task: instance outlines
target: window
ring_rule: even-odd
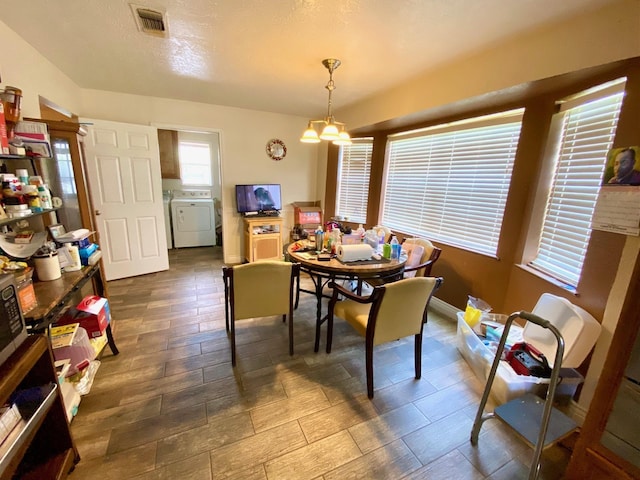
[[[212,186],[211,148],[209,143],[186,141],[179,141],[179,157],[181,181],[183,185]]]
[[[522,121],[522,109],[435,127],[424,130],[391,136],[388,144],[385,177],[385,191],[381,209],[381,223],[392,229],[496,257],[501,228]]]
[[[371,161],[373,146],[373,138],[354,139],[351,145],[341,147],[340,151],[337,182],[336,215],[348,218],[350,222],[366,223],[369,183],[371,167]]]
[[[613,86],[565,102],[555,119],[558,143],[552,148],[553,174],[539,236],[537,252],[529,266],[564,283],[573,288],[578,284],[591,232],[591,222],[605,166],[608,151],[612,146],[624,93],[624,83],[619,81]]]

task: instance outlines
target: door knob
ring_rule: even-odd
[[[101,211],[99,210],[95,210],[95,215],[97,216],[101,215]]]

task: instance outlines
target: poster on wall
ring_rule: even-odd
[[[640,235],[640,146],[627,147],[612,149],[608,152],[605,172],[596,205],[592,222],[592,228],[594,229],[636,236]]]

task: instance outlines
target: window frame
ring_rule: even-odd
[[[196,186],[211,187],[213,186],[213,179],[212,150],[210,142],[190,139],[178,139],[178,160],[180,167],[180,173],[182,185],[190,187]],[[184,147],[192,147],[204,149],[208,150],[208,161],[206,165],[199,162],[190,162],[183,158],[182,149]],[[202,168],[208,172],[208,175],[197,176],[198,179],[207,178],[206,182],[201,181],[191,182],[189,177],[184,177],[190,166]]]
[[[584,91],[558,102],[558,111],[553,117],[543,162],[543,172],[540,178],[539,185],[522,260],[520,267],[557,285],[573,293],[577,292],[592,231],[591,224],[599,190],[606,169],[607,153],[613,146],[620,112],[624,97],[624,89],[626,78],[623,77]],[[545,254],[550,260],[538,260],[541,244],[545,235],[545,224],[551,196],[555,186],[559,158],[562,154],[565,120],[572,111],[614,95],[620,95],[615,123],[605,152],[600,157],[599,172],[597,180],[589,176],[590,186],[583,186],[591,191],[591,202],[588,231],[581,253],[571,251],[572,256],[578,255],[578,266],[565,265],[555,270],[552,265],[552,258],[559,255],[559,249],[555,251],[555,247],[545,245]],[[569,258],[565,252],[562,258]],[[557,202],[553,208],[559,208]],[[590,164],[592,169],[595,164]]]
[[[374,141],[373,137],[352,138],[352,144],[341,146],[339,150],[336,181],[335,210],[335,214],[346,219],[351,222],[363,224],[367,224],[367,215],[369,196],[369,192],[371,177],[372,161]],[[348,177],[363,177],[360,182],[356,181],[343,182],[343,180],[354,161],[364,161],[365,165],[363,169],[358,169],[355,174]],[[343,186],[354,186],[353,191],[348,192],[343,196]],[[358,203],[358,196],[360,200],[360,210],[361,216],[359,216],[357,211]],[[345,153],[349,153],[348,165],[345,165]],[[354,150],[355,158],[351,159],[352,150]],[[364,173],[358,173],[364,169]],[[349,198],[353,202],[347,202]],[[350,203],[355,203],[354,207]]]
[[[504,215],[508,199],[512,174],[519,145],[524,107],[488,115],[480,116],[418,130],[397,133],[388,136],[379,215],[380,222],[392,229],[406,234],[428,238],[434,241],[497,259]],[[431,148],[430,152],[416,162],[425,176],[425,186],[430,183],[432,190],[426,192],[427,185],[423,189],[420,208],[410,211],[400,200],[401,194],[394,192],[389,186],[391,182],[401,184],[400,180],[394,181],[391,176],[396,168],[401,176],[400,167],[396,167],[394,156],[395,142],[407,141],[407,152],[412,150],[411,141],[419,142],[425,138],[425,145],[416,148]],[[484,213],[472,214],[465,199],[469,193],[469,184],[460,184],[459,182],[471,180],[475,189],[476,206],[490,205],[483,198],[499,199],[497,206],[486,209]],[[408,188],[419,185],[409,176],[415,174],[408,159],[404,174],[407,178],[402,195],[409,197]],[[486,142],[485,137],[489,132],[496,135],[504,135],[505,140],[504,149],[492,151],[495,144]],[[491,239],[470,229],[469,225],[479,228],[492,228]],[[499,179],[500,191],[496,193],[490,182]],[[464,148],[470,146],[478,149],[470,153]],[[449,216],[446,209],[454,211],[456,216]],[[445,218],[457,218],[453,223]],[[490,221],[486,221],[487,214],[492,217]],[[390,202],[396,202],[396,206],[390,206]],[[481,153],[487,156],[480,158]]]

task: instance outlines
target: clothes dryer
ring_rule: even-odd
[[[216,242],[214,207],[214,201],[210,190],[175,190],[171,202],[171,219],[173,227],[174,248],[205,246],[214,246]]]

